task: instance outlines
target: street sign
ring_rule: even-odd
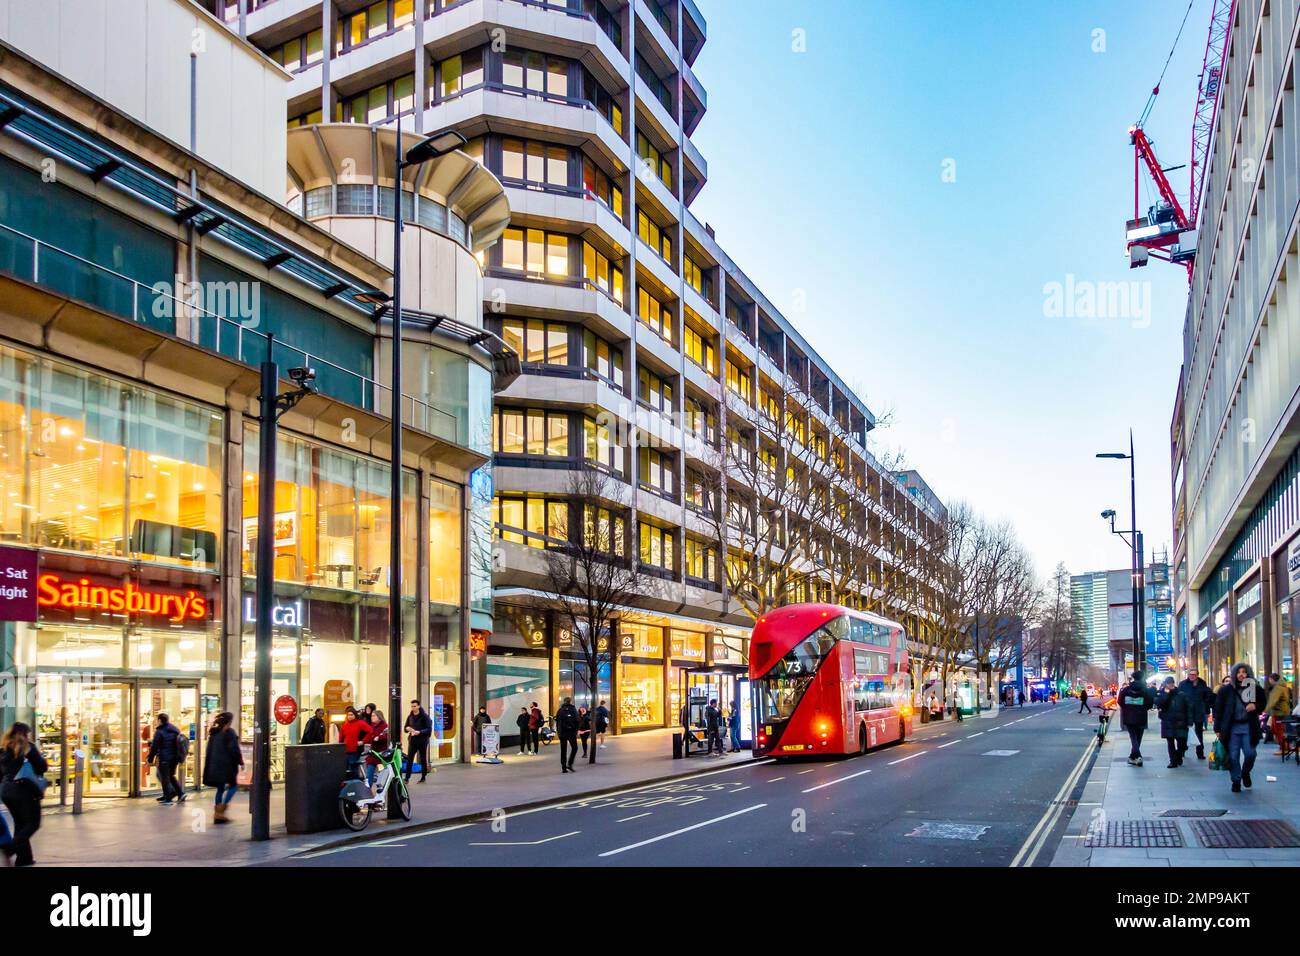
[[[298,708],[295,699],[289,695],[282,695],[274,701],[273,710],[276,721],[282,725],[290,725],[297,716]]]
[[[38,614],[37,590],[36,586],[39,552],[35,550],[0,546],[0,621],[35,622]]]

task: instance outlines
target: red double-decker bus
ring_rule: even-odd
[[[780,607],[757,620],[749,649],[755,725],[753,755],[782,757],[859,753],[880,745],[904,741],[912,729],[911,683],[905,630],[897,622],[840,606],[825,604],[805,604]]]

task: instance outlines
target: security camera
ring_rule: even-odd
[[[314,382],[316,375],[316,369],[308,367],[293,367],[288,372],[289,378],[300,388],[311,391],[315,390]]]
[[[1116,517],[1116,512],[1112,509],[1107,509],[1100,514],[1103,519],[1110,519]]]

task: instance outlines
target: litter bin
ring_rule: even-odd
[[[345,746],[341,743],[328,744],[293,745],[285,747],[285,825],[288,833],[309,833],[340,828],[342,824],[338,808],[338,794],[346,772]]]
[[[673,733],[672,740],[672,753],[673,759],[683,759],[683,733],[679,731]]]

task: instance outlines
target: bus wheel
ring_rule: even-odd
[[[866,725],[862,724],[859,729],[858,739],[859,751],[861,754],[865,754],[868,749]]]

